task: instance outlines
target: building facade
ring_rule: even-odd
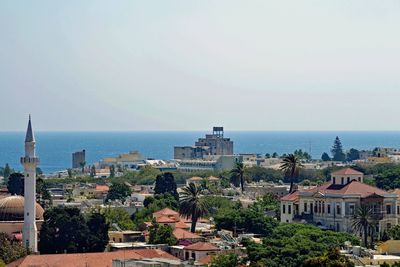
[[[79,151],[72,153],[72,168],[76,169],[78,168],[82,168],[82,164],[83,166],[86,162],[85,154],[85,150],[81,150],[83,151]]]
[[[396,193],[390,193],[375,187],[363,183],[363,173],[357,171],[350,168],[346,168],[332,173],[330,181],[323,185],[312,188],[297,190],[281,198],[281,221],[290,223],[293,222],[306,222],[315,224],[324,229],[346,232],[353,232],[352,225],[352,221],[357,210],[362,205],[370,208],[377,222],[375,232],[381,234],[392,226],[397,225],[400,217],[400,211],[398,197]]]
[[[233,155],[233,141],[230,140],[230,138],[224,138],[224,132],[223,127],[213,127],[213,134],[207,134],[204,138],[200,138],[196,141],[194,146],[178,146],[174,147],[174,159],[201,159],[206,156],[215,155]]]

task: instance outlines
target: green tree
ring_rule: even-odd
[[[322,161],[331,161],[331,159],[327,153],[325,152],[324,152],[321,157]]]
[[[36,192],[37,198],[41,206],[46,208],[52,205],[52,198],[50,193],[47,188],[47,185],[44,180],[40,175],[36,180]]]
[[[338,248],[329,250],[329,252],[322,256],[315,257],[305,260],[302,266],[305,267],[354,267],[355,265],[354,263],[349,260],[346,256],[340,254],[340,252]]]
[[[17,242],[13,242],[10,237],[6,234],[4,233],[0,233],[0,263],[3,259],[4,263],[9,264],[11,262],[23,257],[27,254],[27,250],[19,243]]]
[[[271,155],[268,153],[266,153],[265,156],[265,158],[271,158]]]
[[[279,156],[277,152],[275,152],[272,154],[272,158],[278,158]]]
[[[361,206],[357,208],[352,220],[352,227],[354,232],[362,235],[364,242],[364,246],[368,248],[368,239],[369,229],[372,224],[374,219],[372,213],[372,209],[365,205],[361,205]]]
[[[287,178],[288,176],[290,180],[290,188],[289,193],[293,192],[293,186],[296,179],[298,177],[300,168],[302,168],[302,164],[299,158],[292,154],[289,154],[289,155],[285,157],[282,159],[282,163],[280,167],[280,171],[281,169]]]
[[[90,175],[91,177],[95,177],[96,175],[96,169],[94,165],[92,165],[90,171]]]
[[[191,226],[191,232],[195,232],[196,228],[197,220],[203,216],[207,213],[208,207],[207,203],[204,197],[201,196],[202,192],[201,188],[196,186],[194,183],[190,183],[188,186],[183,188],[182,191],[180,201],[180,214],[187,218],[191,218],[192,221]]]
[[[86,220],[77,208],[65,208],[55,207],[45,211],[44,218],[44,222],[42,226],[39,245],[39,251],[43,254],[71,253],[100,252],[104,251],[108,238],[105,241],[105,230],[109,228],[105,223],[105,219],[100,217],[101,215],[91,215],[87,222]]]
[[[5,179],[8,179],[11,173],[11,168],[10,168],[8,163],[6,163],[6,164],[3,171],[3,175]]]
[[[343,151],[342,144],[338,136],[337,136],[334,141],[334,142],[333,146],[331,150],[332,156],[332,160],[335,161],[342,161],[342,162],[346,160],[346,156]]]
[[[99,252],[104,251],[104,250],[108,243],[109,239],[108,234],[108,230],[109,228],[105,217],[99,213],[91,213],[87,221],[87,225],[89,232],[90,233],[87,242],[88,240],[87,251],[90,252]]]
[[[84,161],[82,162],[81,163],[80,161],[79,166],[80,164],[82,175],[85,171],[86,162]]]
[[[154,190],[155,194],[161,194],[168,193],[173,196],[177,199],[179,199],[179,196],[177,192],[177,186],[174,177],[171,172],[167,172],[156,176],[156,181]]]
[[[246,168],[243,163],[244,162],[238,162],[234,165],[236,166],[231,170],[232,177],[233,177],[235,181],[239,181],[241,188],[242,193],[243,193],[245,189],[244,188],[245,178],[244,178],[246,170]]]
[[[227,253],[229,254],[220,254],[214,257],[211,262],[209,266],[212,267],[235,267],[239,266],[239,257],[237,254],[231,253]]]
[[[115,176],[115,167],[116,166],[112,165],[110,167],[110,178],[114,178]]]
[[[351,148],[348,152],[346,158],[347,161],[351,161],[360,159],[360,153],[357,149]]]
[[[128,213],[122,208],[112,208],[108,207],[103,210],[100,212],[104,215],[107,225],[108,223],[109,228],[113,230],[119,230],[115,227],[115,223],[119,228],[123,230],[133,230],[135,226]]]
[[[400,240],[400,225],[397,225],[393,226],[388,230],[388,234],[391,239],[396,240]]]
[[[178,240],[174,237],[172,228],[168,225],[161,225],[157,223],[153,220],[152,224],[149,229],[149,244],[167,244],[171,246],[176,244]]]
[[[13,195],[24,195],[24,175],[20,173],[12,173],[9,177],[7,187],[9,193]]]
[[[69,178],[71,179],[72,177],[72,170],[73,169],[69,168],[67,169],[68,177]]]
[[[130,196],[131,192],[131,190],[129,186],[123,183],[114,183],[111,185],[106,198],[106,201],[111,200],[120,200],[124,202],[127,197]]]

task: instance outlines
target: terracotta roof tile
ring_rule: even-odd
[[[320,192],[324,194],[351,194],[360,195],[360,197],[366,197],[373,194],[381,195],[382,196],[389,193],[385,191],[376,187],[374,187],[354,180],[349,183],[345,185],[332,184],[329,182],[315,188],[305,191],[312,192]]]
[[[173,210],[168,208],[165,208],[163,209],[153,213],[153,217],[168,216],[179,216],[179,213]]]
[[[351,168],[345,168],[343,169],[342,169],[335,171],[330,174],[334,175],[363,175],[363,173],[355,170]]]
[[[172,218],[165,216],[159,216],[161,217],[156,217],[156,222],[159,223],[174,223],[177,221],[173,218]]]
[[[185,247],[184,250],[204,251],[219,251],[220,249],[209,243],[205,242],[199,242]]]
[[[185,230],[179,228],[175,228],[173,232],[173,235],[178,239],[200,239],[202,238],[198,235]]]
[[[32,267],[30,266],[41,267],[49,266],[56,267],[85,267],[89,266],[104,267],[108,267],[112,266],[112,260],[125,258],[128,259],[159,258],[178,260],[177,258],[161,250],[155,249],[139,249],[137,250],[131,250],[97,253],[85,253],[63,254],[41,255],[29,255],[24,258],[11,263],[7,266],[16,267]]]
[[[296,191],[294,191],[291,193],[286,195],[281,198],[282,201],[296,201],[298,200],[299,192],[297,189]]]
[[[190,226],[181,220],[179,221],[175,224],[175,228],[187,229],[191,227]]]
[[[213,255],[208,255],[204,257],[197,261],[196,260],[196,265],[204,266],[208,266],[211,262],[215,256]]]

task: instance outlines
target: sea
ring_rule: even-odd
[[[193,131],[178,132],[168,131],[155,131],[151,132],[35,132],[37,153],[40,158],[40,167],[44,173],[52,173],[70,168],[72,164],[72,153],[82,149],[86,150],[87,164],[92,164],[106,157],[114,156],[131,151],[139,151],[145,158],[162,159],[173,159],[173,146],[193,145],[197,138],[202,137],[209,132]],[[278,154],[291,153],[298,148],[311,154],[313,158],[319,159],[323,152],[329,152],[335,138],[339,136],[346,151],[351,148],[362,149],[372,149],[376,147],[393,147],[400,148],[400,132],[338,131],[265,131],[230,131],[225,133],[225,137],[229,137],[234,143],[234,153],[256,153],[263,154],[277,152]],[[24,132],[0,132],[0,167],[7,163],[16,170],[23,170],[18,160],[24,154]]]

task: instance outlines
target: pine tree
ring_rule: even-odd
[[[8,179],[11,173],[11,168],[10,168],[8,163],[6,163],[3,173],[4,178],[7,179]]]
[[[346,157],[345,153],[343,151],[342,145],[340,140],[338,136],[337,136],[334,141],[334,142],[333,146],[331,150],[332,156],[332,160],[335,161],[345,161]]]

